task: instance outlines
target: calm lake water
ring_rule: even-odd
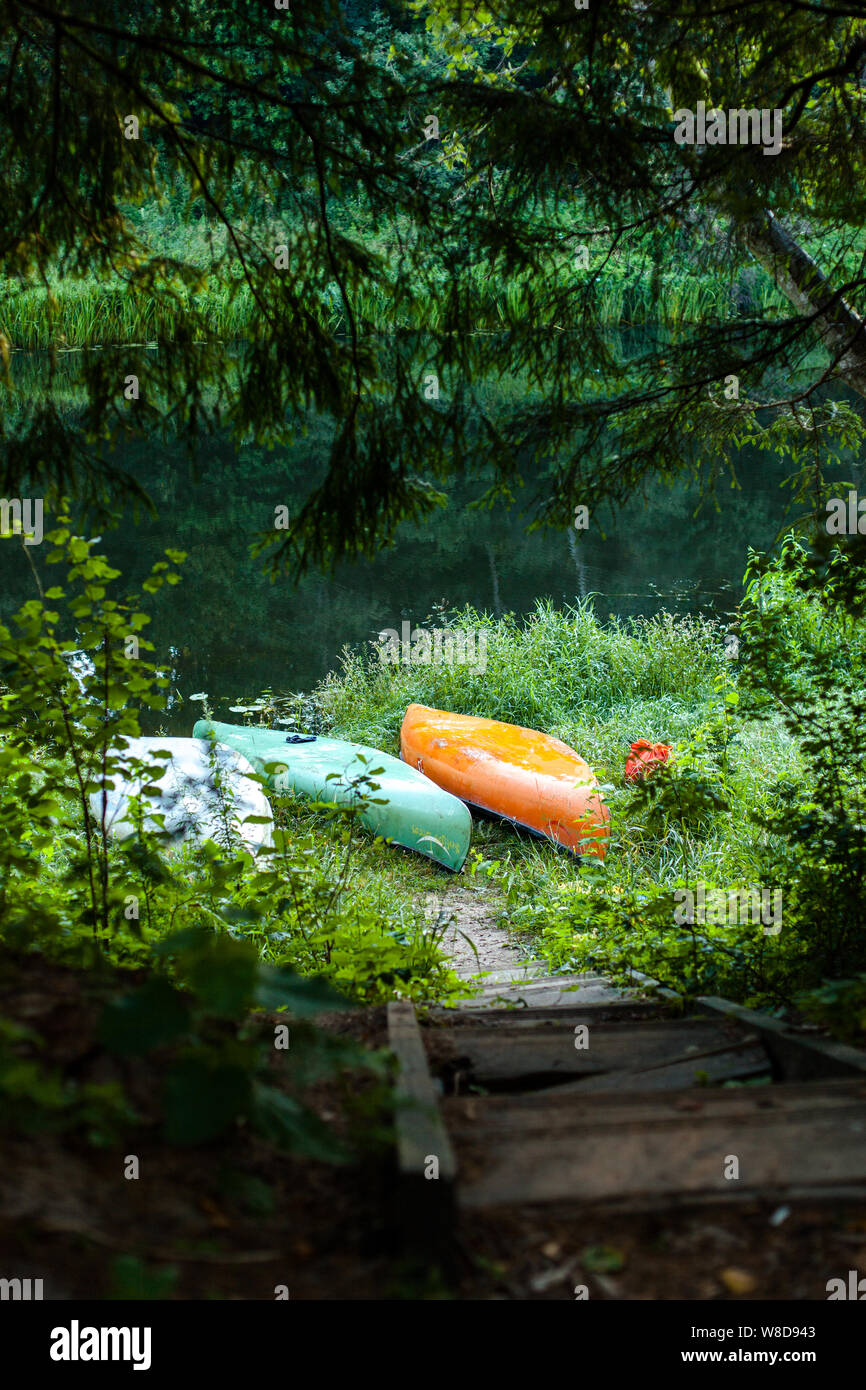
[[[382,628],[399,628],[404,619],[419,624],[437,610],[472,605],[493,614],[530,612],[541,597],[563,606],[593,594],[601,615],[622,617],[659,611],[728,613],[739,599],[748,546],[769,547],[784,524],[790,494],[781,486],[790,466],[758,454],[738,460],[739,491],[720,487],[715,510],[693,487],[655,488],[645,497],[636,497],[614,517],[607,511],[591,519],[589,531],[526,531],[528,518],[517,509],[471,510],[469,503],[485,489],[484,479],[457,483],[447,506],[426,527],[405,526],[396,545],[370,562],[341,565],[333,575],[310,573],[294,589],[284,579],[272,583],[249,551],[257,536],[272,526],[276,504],[296,502],[320,473],[327,445],[327,431],[315,430],[287,449],[234,448],[226,438],[207,442],[194,468],[180,451],[140,444],[125,445],[117,459],[146,486],[158,509],[158,517],[126,515],[118,529],[104,532],[104,549],[134,591],[167,546],[188,551],[182,583],[149,601],[158,660],[174,670],[175,699],[167,721],[171,733],[189,733],[199,706],[184,703],[191,693],[207,690],[219,712],[268,688],[283,692],[309,690],[338,664],[341,648],[367,644]],[[17,546],[0,546],[3,617],[34,594],[32,577]],[[40,547],[29,552],[42,569]]]

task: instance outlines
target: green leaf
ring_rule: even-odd
[[[251,1097],[250,1077],[243,1067],[209,1064],[202,1059],[191,1057],[177,1063],[167,1074],[163,1095],[165,1139],[168,1143],[187,1146],[205,1142],[224,1132],[236,1118],[247,1112]]]
[[[321,1161],[334,1163],[345,1162],[348,1156],[344,1147],[318,1116],[291,1097],[271,1086],[258,1083],[254,1087],[250,1121],[256,1129],[266,1137],[297,1152]]]
[[[177,1271],[172,1265],[159,1270],[149,1270],[138,1256],[129,1254],[116,1257],[111,1268],[110,1297],[114,1300],[164,1300],[172,1297],[177,1283]]]
[[[300,976],[291,971],[268,965],[260,965],[254,995],[255,1002],[263,1008],[274,1011],[282,1008],[299,1017],[310,1016],[323,1011],[342,1010],[353,1007],[352,1002],[336,992],[327,981],[319,977],[308,977]]]
[[[236,941],[227,936],[213,936],[205,949],[193,954],[181,967],[185,979],[197,997],[198,1002],[205,1011],[222,1017],[236,1017],[246,1010],[253,998],[259,959],[257,949],[250,943]]]
[[[603,1245],[586,1247],[581,1256],[581,1263],[588,1272],[607,1273],[613,1273],[623,1269],[625,1262],[625,1257],[621,1251],[614,1247]]]
[[[99,1031],[100,1040],[109,1051],[122,1055],[133,1055],[147,1052],[170,1042],[187,1032],[189,1027],[189,1011],[182,998],[166,979],[158,978],[151,981],[138,991],[108,1004],[100,1020]]]

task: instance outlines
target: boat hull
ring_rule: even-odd
[[[355,780],[369,773],[376,789],[367,788],[367,795],[384,804],[369,804],[360,812],[359,820],[375,834],[429,858],[457,873],[467,855],[471,833],[471,815],[461,800],[453,796],[409,765],[377,749],[347,741],[316,736],[312,742],[290,743],[284,731],[233,725],[203,720],[195,723],[194,738],[213,738],[243,754],[274,791],[288,790],[329,804],[348,806],[359,804],[360,794]]]
[[[578,854],[604,859],[608,843],[610,818],[591,768],[572,748],[550,735],[489,719],[459,715],[414,704],[408,707],[401,730],[402,759],[461,800],[553,841]]]

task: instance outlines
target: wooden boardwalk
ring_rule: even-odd
[[[628,997],[595,976],[489,982],[480,998],[459,1009],[435,1009],[419,1021],[408,1002],[388,1006],[390,1045],[400,1061],[402,1100],[398,1113],[400,1187],[411,1222],[432,1216],[438,1235],[460,1210],[533,1203],[590,1204],[616,1210],[643,1210],[719,1201],[866,1198],[866,1055],[724,1001],[700,999],[688,1010],[667,990],[648,1000]]]

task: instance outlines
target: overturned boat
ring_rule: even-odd
[[[495,720],[457,714],[413,704],[406,711],[401,730],[402,759],[472,807],[497,815],[535,834],[550,839],[579,854],[604,858],[609,837],[609,816],[592,769],[570,746],[548,734]]]
[[[472,819],[464,803],[404,762],[375,748],[343,740],[203,720],[195,723],[194,738],[210,738],[241,753],[276,792],[288,790],[336,806],[362,805],[359,820],[376,835],[427,857],[456,872],[461,868],[468,852]]]

